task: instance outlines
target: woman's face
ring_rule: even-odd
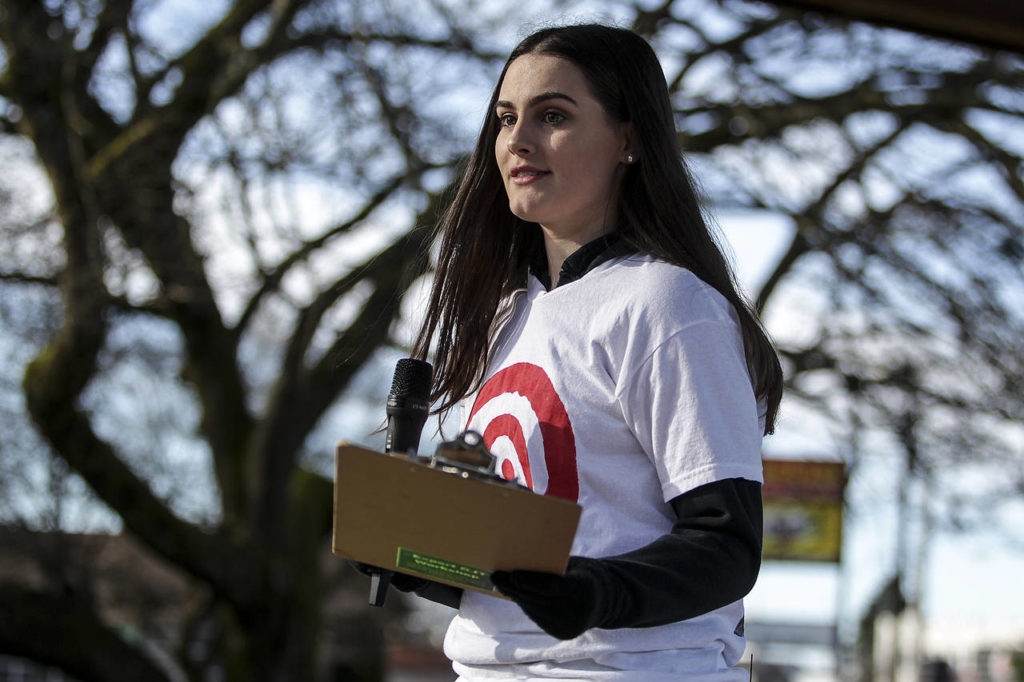
[[[582,244],[608,231],[614,215],[622,164],[628,161],[630,125],[612,122],[592,94],[581,71],[572,62],[551,55],[527,54],[517,58],[509,65],[500,88],[495,114],[501,121],[495,147],[496,160],[503,179],[512,213],[523,220],[540,224],[550,236]]]

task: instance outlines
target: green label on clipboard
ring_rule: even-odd
[[[434,578],[446,580],[450,582],[490,591],[495,589],[489,578],[490,572],[485,570],[457,563],[411,550],[406,548],[399,547],[397,551],[396,567],[405,570]]]

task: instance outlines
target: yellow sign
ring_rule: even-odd
[[[842,462],[768,459],[763,462],[765,482],[762,491],[764,506],[764,530],[763,559],[768,560],[838,562],[841,558],[843,494],[846,481],[845,467]]]

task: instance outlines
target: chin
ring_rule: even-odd
[[[541,223],[542,219],[539,212],[535,210],[524,209],[523,207],[510,206],[511,213],[518,218],[526,222],[533,223]]]

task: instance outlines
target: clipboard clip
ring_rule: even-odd
[[[513,480],[506,479],[497,472],[497,458],[489,451],[482,436],[477,431],[467,430],[460,434],[453,440],[440,443],[430,460],[429,467],[465,478],[470,478],[498,483],[515,487],[525,487]]]

